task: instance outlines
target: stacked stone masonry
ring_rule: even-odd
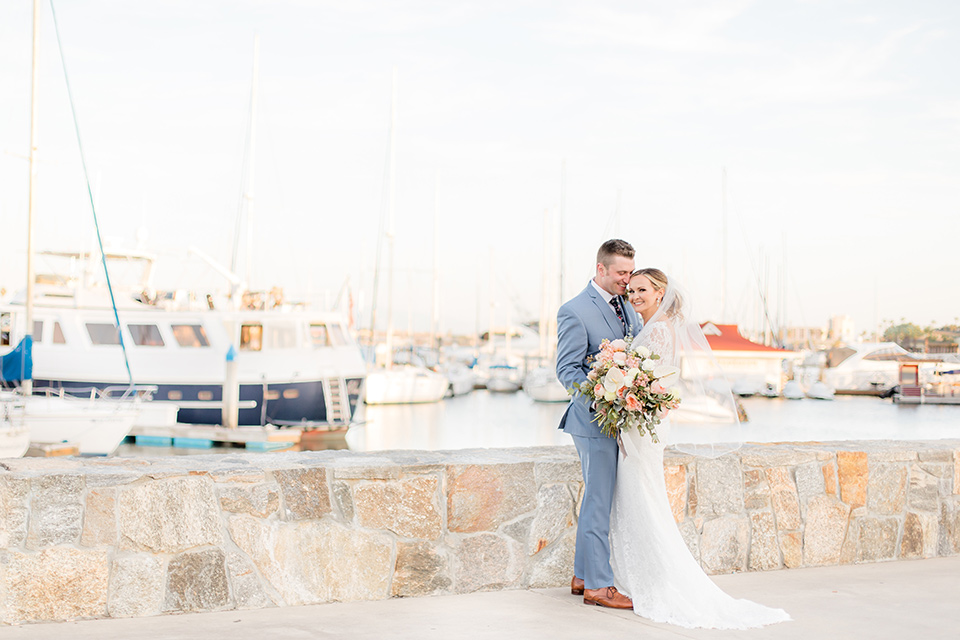
[[[19,459],[0,462],[0,621],[7,624],[87,618],[148,616],[166,613],[256,608],[340,601],[566,585],[572,572],[577,514],[582,487],[579,462],[572,446],[503,450],[359,453],[345,451],[201,456],[148,459]],[[666,451],[664,466],[669,501],[679,529],[690,550],[709,574],[945,556],[960,553],[960,441],[753,444],[715,460]]]

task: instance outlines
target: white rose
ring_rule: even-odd
[[[617,395],[615,391],[605,391],[604,395],[604,399],[608,402],[612,402],[616,399]]]
[[[654,370],[657,366],[656,361],[649,359],[645,359],[642,363],[641,367],[645,371],[650,372]]]
[[[612,355],[613,362],[619,365],[624,365],[626,361],[626,354],[621,351],[617,351]]]
[[[626,386],[631,386],[639,375],[641,371],[635,367],[628,370],[625,375],[624,384]]]
[[[649,349],[642,345],[637,345],[635,348],[635,352],[642,358],[648,358],[651,354]]]

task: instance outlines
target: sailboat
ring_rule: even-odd
[[[22,456],[29,449],[30,439],[30,430],[14,412],[15,402],[19,399],[11,392],[0,392],[0,458],[13,458]],[[19,357],[26,346],[25,341],[9,355],[0,357],[0,385],[8,377],[16,376],[20,369]],[[0,334],[6,330],[9,336],[9,328],[0,327]]]
[[[571,396],[556,376],[556,309],[557,309],[549,282],[551,278],[551,249],[549,240],[551,229],[549,210],[544,213],[544,236],[541,305],[539,324],[541,366],[536,367],[526,375],[523,385],[524,391],[534,400],[540,402],[568,402]],[[563,280],[559,272],[562,268],[562,263],[556,275],[560,284]],[[562,242],[562,219],[561,221],[561,244]]]
[[[429,403],[441,400],[448,391],[450,383],[445,376],[428,368],[411,363],[399,365],[394,363],[393,326],[393,246],[394,236],[396,132],[396,70],[393,79],[389,141],[389,165],[388,186],[389,190],[386,231],[388,257],[387,310],[387,331],[383,366],[378,366],[368,371],[366,380],[365,401],[368,405]],[[377,302],[377,288],[375,285],[373,301],[374,309],[370,335],[372,341],[375,333],[375,309]],[[380,269],[378,250],[377,277]]]
[[[31,111],[31,135],[27,238],[27,280],[22,315],[9,312],[0,315],[0,324],[6,325],[0,333],[0,345],[11,345],[19,337],[19,345],[0,359],[0,381],[7,385],[16,385],[16,392],[2,396],[3,431],[7,434],[17,432],[22,439],[23,428],[29,432],[29,441],[43,443],[76,442],[81,454],[106,455],[112,453],[129,432],[138,414],[137,400],[128,393],[122,401],[102,400],[95,392],[86,400],[57,396],[39,397],[34,395],[32,353],[34,334],[37,330],[34,320],[34,208],[36,199],[37,149],[39,25],[39,0],[34,0]],[[27,450],[18,439],[16,443],[9,442],[11,455],[21,455]],[[131,376],[129,392],[135,391]]]
[[[432,275],[432,307],[429,349],[435,349],[437,360],[434,370],[440,372],[448,379],[449,383],[445,397],[452,397],[468,394],[474,390],[476,376],[473,368],[455,359],[450,359],[441,344],[442,340],[440,336],[440,275],[439,252],[440,245],[439,226],[440,213],[439,202],[439,175],[435,187],[434,210],[433,262]]]
[[[238,218],[233,264],[223,267],[194,247],[189,250],[232,283],[231,296],[207,295],[190,290],[158,291],[153,281],[157,257],[145,251],[109,250],[98,255],[85,252],[42,252],[52,272],[27,279],[38,283],[34,292],[0,302],[0,324],[10,324],[21,337],[29,325],[33,330],[33,388],[50,388],[55,395],[80,396],[89,405],[91,390],[127,389],[130,377],[124,364],[127,358],[141,386],[155,387],[151,399],[141,402],[140,426],[156,427],[176,422],[204,425],[221,425],[231,389],[238,393],[236,421],[241,428],[274,425],[332,429],[347,428],[356,418],[366,367],[343,313],[300,308],[274,296],[247,291],[251,270],[253,163],[258,68],[255,50],[248,151],[240,214],[245,214],[248,262],[246,283],[237,273],[242,224]],[[129,279],[107,287],[103,277],[117,264],[122,265]],[[238,349],[235,380],[228,385],[225,358],[232,346]],[[0,353],[13,344],[0,335]],[[102,260],[106,264],[98,274],[89,266]],[[28,299],[33,317],[29,323],[24,317]]]

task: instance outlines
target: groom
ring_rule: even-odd
[[[585,488],[578,522],[574,568],[571,590],[574,595],[584,595],[584,603],[620,609],[632,609],[632,601],[615,589],[610,562],[609,536],[610,518],[617,472],[618,450],[616,439],[604,436],[594,418],[588,397],[577,395],[571,402],[560,423],[560,428],[572,436],[580,458]],[[564,388],[571,389],[574,384],[586,381],[590,366],[587,358],[598,353],[600,343],[604,338],[614,340],[636,332],[640,328],[636,313],[623,298],[634,266],[634,248],[628,243],[617,238],[603,242],[598,252],[595,277],[580,294],[563,305],[558,312],[557,375]]]

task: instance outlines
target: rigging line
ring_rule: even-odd
[[[71,109],[86,186],[89,199],[106,282],[116,323],[117,331],[130,386],[134,386],[133,378],[126,347],[124,341],[115,298],[107,266],[106,255],[103,246],[101,234],[96,212],[95,205],[82,143],[81,136],[64,54],[53,0],[49,0],[56,39],[62,65],[68,100]]]

